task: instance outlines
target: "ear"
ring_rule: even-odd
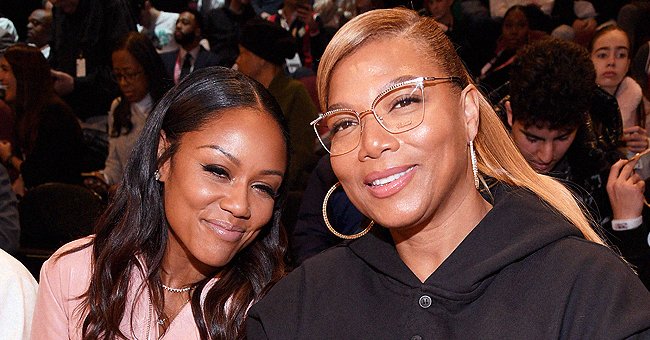
[[[461,93],[461,109],[464,114],[465,122],[466,126],[467,142],[474,140],[478,132],[480,111],[480,94],[474,85],[468,85]]]
[[[510,101],[506,101],[504,107],[505,105],[505,108],[507,116],[507,121],[510,127],[512,127],[513,123],[513,119],[511,106]]]
[[[160,133],[158,149],[157,154],[157,159],[160,159],[170,146],[165,134],[162,130]],[[168,177],[170,172],[171,162],[171,158],[169,158],[162,163],[158,169],[160,176],[160,182],[165,182]]]

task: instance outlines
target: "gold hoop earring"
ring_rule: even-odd
[[[480,186],[478,174],[477,160],[475,150],[473,146],[473,141],[469,142],[470,155],[472,166],[473,175],[474,179],[474,183],[477,190],[479,190]]]
[[[363,236],[368,233],[374,224],[374,221],[371,221],[365,229],[358,233],[352,235],[348,235],[342,234],[335,230],[331,224],[327,216],[327,207],[328,201],[332,193],[340,186],[340,182],[336,182],[327,192],[323,202],[322,209],[322,213],[324,221],[326,225],[330,232],[331,232],[336,236],[340,238],[350,240],[359,238]]]

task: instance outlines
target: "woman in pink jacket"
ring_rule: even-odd
[[[288,137],[279,106],[262,85],[234,71],[223,68],[210,68],[194,72],[164,96],[151,114],[129,160],[114,198],[96,227],[96,235],[69,243],[43,265],[32,331],[32,339],[244,339],[245,316],[251,304],[261,298],[267,286],[283,275],[282,255],[285,247],[279,222],[288,158]]]

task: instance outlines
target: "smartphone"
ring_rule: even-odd
[[[3,100],[4,102],[6,95],[6,89],[4,85],[2,84],[0,84],[0,100]]]
[[[649,148],[644,151],[640,153],[638,153],[629,159],[632,160],[639,159],[634,168],[636,170],[642,169],[645,165],[650,165],[648,157],[650,156],[650,148]]]

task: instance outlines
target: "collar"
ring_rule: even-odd
[[[137,102],[130,105],[132,112],[134,111],[138,113],[147,114],[150,112],[153,105],[153,101],[151,96],[149,92],[144,98]]]
[[[194,64],[196,62],[199,51],[200,51],[201,45],[199,44],[198,46],[189,51],[186,50],[181,47],[179,50],[179,59],[181,62],[181,64],[184,59],[186,54],[189,53],[192,55],[192,64]]]
[[[478,297],[496,274],[509,265],[525,258],[536,251],[560,239],[572,236],[583,238],[580,231],[564,219],[560,214],[553,211],[537,196],[526,189],[498,183],[491,189],[493,207],[483,219],[428,279],[422,284],[399,257],[388,231],[380,227],[362,238],[341,245],[348,246],[353,253],[371,267],[389,277],[411,287],[425,287],[434,293],[452,300],[472,300]]]

